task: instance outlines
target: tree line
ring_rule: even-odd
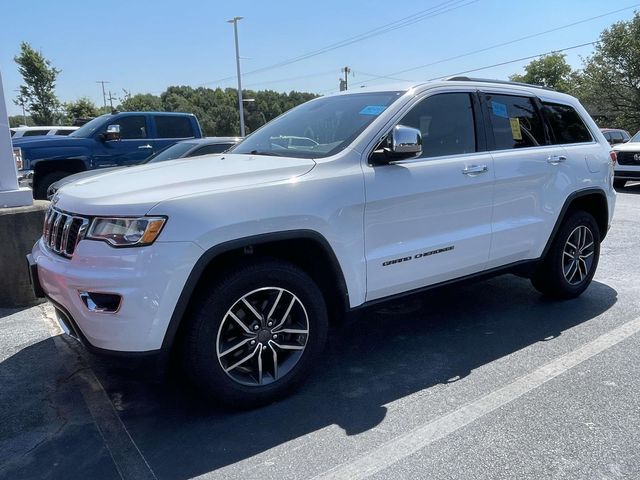
[[[524,73],[511,75],[510,80],[546,86],[577,97],[601,127],[623,128],[633,133],[640,129],[640,13],[636,13],[631,20],[617,22],[602,32],[592,54],[583,60],[583,67],[575,70],[567,63],[564,54],[554,53],[532,61],[524,69]],[[197,116],[205,134],[209,136],[227,136],[239,134],[237,90],[232,88],[212,88],[181,86],[171,86],[159,95],[143,93],[133,95],[125,91],[116,108],[120,111],[158,111],[191,112]],[[22,42],[19,55],[14,58],[24,81],[14,102],[29,112],[28,122],[37,125],[69,123],[78,118],[94,117],[106,111],[85,97],[63,104],[55,96],[55,84],[59,71],[40,52],[36,51],[26,42]],[[249,133],[289,109],[318,96],[312,93],[292,91],[286,94],[270,90],[257,91],[243,89],[243,97],[249,101],[244,104],[245,123]],[[10,118],[11,127],[23,123],[23,116],[14,116]]]

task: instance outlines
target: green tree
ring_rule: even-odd
[[[75,101],[69,102],[64,104],[64,109],[67,116],[69,118],[72,120],[79,118],[83,118],[94,117],[98,116],[99,112],[97,107],[94,102],[87,97],[81,97]]]
[[[8,117],[9,121],[9,125],[11,128],[15,127],[24,126],[25,124],[25,118],[21,115],[13,115],[15,116],[10,116]],[[30,116],[26,116],[26,126],[32,126],[34,125],[33,121]]]
[[[18,64],[18,70],[23,78],[24,84],[20,86],[18,98],[13,102],[20,106],[24,102],[26,108],[37,125],[43,125],[52,124],[56,116],[56,111],[60,104],[55,94],[55,83],[60,70],[56,69],[41,53],[36,51],[26,42],[22,42],[20,46],[20,54],[14,57],[14,61]]]
[[[124,98],[118,106],[117,109],[121,111],[164,111],[160,97],[150,94],[137,94],[132,96],[126,93]]]
[[[640,128],[640,13],[636,13],[631,20],[617,22],[601,33],[599,42],[595,47],[594,54],[586,59],[582,79],[582,99],[590,112],[603,126],[618,127],[634,132]]]
[[[558,91],[571,93],[574,89],[577,73],[573,72],[571,66],[566,62],[564,54],[558,53],[554,53],[540,57],[530,62],[525,68],[525,74],[514,74],[509,77],[511,81],[515,81],[548,87]]]

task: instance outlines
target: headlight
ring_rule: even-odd
[[[23,164],[22,152],[20,147],[14,147],[13,150],[13,154],[16,166],[18,170],[22,170],[24,165]]]
[[[148,245],[154,242],[167,219],[160,217],[142,217],[140,218],[96,218],[93,220],[86,236],[87,239],[102,240],[107,242],[115,247],[140,246]]]

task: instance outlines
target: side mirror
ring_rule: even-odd
[[[394,160],[416,157],[422,153],[422,136],[420,130],[410,127],[402,125],[397,125],[389,134],[387,138],[387,146],[385,150],[390,157]]]
[[[119,140],[121,139],[120,132],[120,125],[116,124],[111,124],[113,125],[108,125],[105,133],[103,134],[103,138],[107,141]]]

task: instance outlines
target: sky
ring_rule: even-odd
[[[7,2],[2,6],[4,23],[0,31],[0,65],[9,115],[22,113],[12,101],[22,80],[13,59],[22,40],[28,42],[61,70],[55,89],[60,101],[71,101],[85,95],[101,106],[103,101],[100,79],[111,82],[104,86],[118,99],[124,92],[158,94],[171,85],[236,87],[237,83],[233,26],[225,21],[236,16],[244,17],[238,24],[243,88],[308,91],[323,94],[337,91],[342,67],[350,67],[349,88],[408,80],[427,80],[596,41],[601,31],[617,21],[631,19],[640,2],[631,0],[527,0],[438,0],[370,1],[326,0],[314,2],[283,0],[237,0],[226,2],[211,0],[141,0],[117,1],[66,0],[62,2],[32,0]],[[488,78],[505,79],[513,73],[521,73],[530,59],[473,72],[467,75]],[[593,50],[592,44],[566,51],[568,62],[576,69]]]

